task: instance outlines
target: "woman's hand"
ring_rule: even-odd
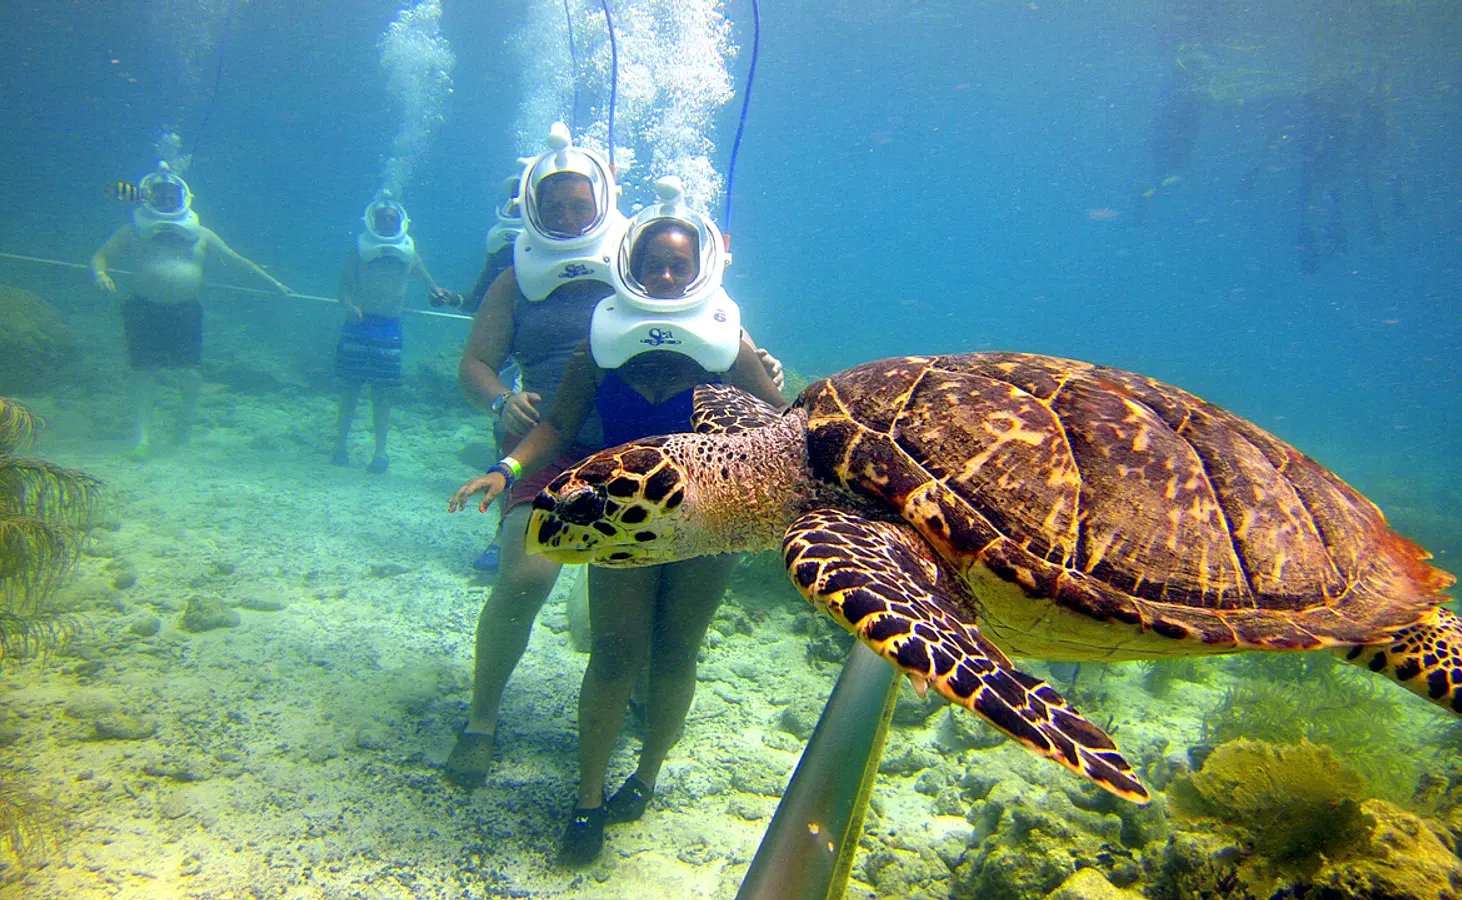
[[[785,375],[782,362],[763,348],[757,347],[756,352],[758,358],[778,391],[785,391]]]
[[[105,270],[95,269],[93,272],[93,279],[96,286],[103,291],[107,293],[116,293],[117,289],[113,280]]]
[[[536,392],[516,391],[509,394],[504,403],[500,418],[504,427],[510,435],[524,435],[540,422],[540,416],[535,404],[542,401],[542,396]]]
[[[449,500],[448,511],[455,512],[466,508],[470,498],[479,493],[484,494],[480,506],[480,512],[486,512],[489,505],[505,490],[506,480],[501,472],[491,472],[472,480],[460,487]]]

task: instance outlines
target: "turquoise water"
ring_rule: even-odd
[[[569,648],[565,582],[546,611],[505,701],[499,766],[471,796],[444,789],[438,774],[466,708],[477,612],[490,586],[467,567],[492,530],[491,518],[443,513],[450,492],[492,458],[487,420],[462,402],[454,380],[466,322],[408,317],[406,382],[394,417],[391,473],[367,479],[365,404],[357,415],[354,469],[330,467],[338,310],[320,301],[208,289],[201,416],[191,443],[138,463],[123,458],[130,421],[117,301],[95,292],[81,265],[129,213],[101,189],[149,172],[159,132],[175,128],[195,157],[187,174],[204,224],[302,294],[334,297],[343,257],[405,121],[381,65],[381,37],[399,7],[391,3],[148,2],[89,10],[10,3],[0,13],[0,54],[11,64],[0,105],[1,281],[45,299],[66,330],[67,353],[0,360],[0,387],[47,418],[36,454],[95,473],[115,492],[108,520],[61,597],[86,616],[82,634],[57,656],[4,669],[4,779],[54,803],[67,826],[45,865],[6,863],[5,896],[733,896],[836,668],[833,641],[765,561],[741,571],[704,650],[700,690],[661,796],[643,823],[612,832],[606,861],[581,876],[551,862],[574,781],[574,699],[585,658]],[[760,64],[736,176],[730,291],[755,337],[801,375],[822,375],[876,356],[1005,348],[1067,356],[1143,371],[1226,406],[1310,453],[1379,503],[1395,526],[1459,572],[1462,408],[1457,382],[1462,215],[1456,52],[1462,17],[1450,4],[1235,4],[851,2],[763,4]],[[933,707],[896,723],[851,896],[1046,896],[1062,879],[997,886],[983,869],[1062,850],[1112,876],[1131,858],[1134,889],[1154,890],[1169,830],[1091,802],[1072,776],[1009,745],[980,749],[991,730]],[[456,57],[452,86],[404,193],[418,246],[439,283],[466,290],[477,274],[499,182],[521,152],[527,48],[527,23],[562,23],[556,3],[446,4],[440,30]],[[1084,667],[1072,696],[1148,769],[1203,743],[1227,692],[1290,677],[1211,660],[1166,687],[1138,667]],[[1353,125],[1358,105],[1327,121],[1302,96],[1344,78],[1385,113],[1386,141],[1336,162],[1349,249],[1303,271],[1297,245],[1306,134]],[[1390,763],[1407,773],[1375,792],[1415,809],[1423,772],[1456,774],[1456,752],[1432,739],[1443,714],[1375,680],[1382,760],[1339,747],[1363,773]],[[1203,91],[1187,164],[1154,171],[1154,122],[1202,50]],[[750,3],[726,4],[737,55],[722,62],[738,93],[709,112],[710,162],[724,175],[750,52]],[[203,595],[237,609],[239,625],[195,634],[179,628],[184,608]],[[151,737],[95,741],[95,722],[112,712],[154,720]],[[1294,675],[1294,690],[1363,691],[1370,681],[1349,672]],[[603,121],[603,86],[585,75],[576,126]],[[603,47],[590,7],[574,5],[583,50]],[[1373,242],[1358,186],[1372,176],[1381,231]],[[1270,696],[1254,702],[1322,717],[1329,706]],[[211,281],[263,288],[243,272],[217,267]],[[633,738],[615,755],[612,784],[628,769]],[[632,5],[687,16],[696,3]],[[159,418],[165,431],[177,394],[165,389]],[[7,314],[0,337],[30,342]],[[654,142],[625,131],[643,162]],[[1322,233],[1330,199],[1311,194]],[[154,636],[131,626],[158,617]]]

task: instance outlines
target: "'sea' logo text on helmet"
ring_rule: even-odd
[[[560,280],[567,280],[585,277],[592,273],[592,269],[587,265],[580,263],[570,263],[565,266],[559,277]]]
[[[641,339],[641,342],[653,347],[657,347],[667,345],[676,345],[682,342],[675,338],[671,329],[651,328],[648,333],[648,337]]]

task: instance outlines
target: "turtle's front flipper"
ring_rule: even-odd
[[[1335,651],[1348,661],[1385,675],[1417,694],[1462,716],[1462,620],[1445,607],[1438,607],[1429,619],[1400,631],[1386,644],[1354,646]]]
[[[1039,755],[1045,755],[1123,798],[1144,803],[1150,798],[1108,735],[1078,714],[1051,686],[1017,669],[971,622],[964,590],[913,528],[902,523],[874,521],[836,509],[818,509],[799,518],[788,528],[784,540],[784,557],[791,579],[806,598],[920,683],[925,681],[948,700],[968,708]]]
[[[738,433],[772,424],[780,418],[778,410],[756,397],[737,388],[720,384],[706,384],[696,386],[694,393],[694,408],[691,421],[693,430],[702,434]]]

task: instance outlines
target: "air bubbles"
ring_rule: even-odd
[[[444,121],[444,99],[452,93],[451,73],[457,60],[440,30],[441,0],[421,0],[414,5],[403,8],[381,38],[381,63],[388,76],[387,91],[401,103],[402,121],[393,141],[391,158],[386,161],[381,187],[399,198],[410,181],[416,166],[427,151],[432,132]]]

